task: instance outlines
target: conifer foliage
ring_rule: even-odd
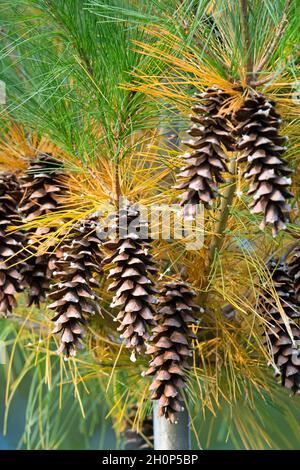
[[[86,410],[84,380],[95,380],[107,394],[115,429],[119,430],[129,404],[156,400],[162,424],[176,432],[174,425],[188,395],[194,430],[206,407],[214,414],[221,403],[242,414],[239,401],[272,392],[274,382],[265,376],[264,359],[270,356],[284,387],[299,395],[300,385],[300,247],[290,251],[299,237],[296,212],[299,181],[299,144],[300,126],[297,87],[299,76],[297,41],[299,35],[298,0],[162,1],[72,0],[2,0],[0,4],[1,32],[1,77],[10,96],[5,104],[1,99],[0,130],[0,193],[0,314],[10,314],[20,297],[19,307],[10,321],[23,325],[16,340],[24,342],[27,371],[35,370],[31,363],[37,359],[50,389],[53,366],[61,364],[61,383],[73,381],[80,408]],[[63,360],[49,361],[53,346],[46,343],[50,311],[60,355],[73,358],[84,344],[89,345],[83,356],[71,359],[65,368]],[[190,126],[174,188],[173,179],[178,160],[179,140],[186,127],[186,112],[192,112]],[[110,221],[107,240],[100,236],[97,225],[108,206]],[[145,445],[132,430],[127,430],[128,445],[143,449]],[[13,380],[10,366],[6,398],[8,405],[19,379]],[[151,240],[141,207],[146,210],[151,230],[156,228],[157,240]],[[29,393],[41,408],[39,374],[35,375],[38,393]],[[143,433],[152,441],[151,422],[146,419]],[[184,220],[178,224],[176,203],[180,199]],[[199,205],[205,208],[199,226],[195,217]],[[232,422],[249,431],[240,414]],[[152,218],[158,207],[163,216],[158,223]],[[40,429],[31,435],[44,436],[41,420],[36,420]],[[292,169],[295,197],[290,192]],[[248,436],[233,440],[248,444]],[[275,256],[286,262],[268,261]],[[44,443],[62,442],[46,438]],[[261,316],[266,320],[262,334]],[[47,299],[49,312],[42,307]]]

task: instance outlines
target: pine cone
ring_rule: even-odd
[[[24,242],[24,233],[20,230],[18,230],[7,234],[7,227],[20,224],[20,218],[17,209],[21,194],[19,184],[16,178],[12,173],[2,172],[0,175],[0,213],[1,217],[0,228],[0,313],[4,315],[11,313],[16,304],[15,295],[23,290],[24,286],[24,271],[26,264],[24,260],[25,256],[22,250]]]
[[[188,132],[192,138],[184,143],[193,150],[183,155],[185,161],[185,165],[177,176],[179,184],[174,187],[177,189],[184,189],[188,190],[181,195],[181,205],[185,206],[189,203],[190,207],[185,207],[185,214],[194,216],[196,211],[196,207],[199,203],[203,203],[206,208],[210,208],[212,204],[212,200],[216,198],[218,191],[217,184],[224,182],[222,175],[222,171],[228,171],[227,164],[228,158],[224,152],[222,147],[232,151],[233,143],[232,131],[228,125],[226,118],[218,115],[221,108],[228,96],[221,90],[217,88],[208,88],[204,93],[196,94],[196,97],[200,99],[200,104],[192,108],[195,114],[191,119],[194,124]]]
[[[287,188],[291,183],[290,175],[292,171],[282,156],[286,149],[286,137],[280,136],[278,131],[281,121],[279,114],[275,110],[275,102],[269,100],[260,94],[251,93],[235,116],[236,126],[236,133],[238,138],[237,149],[243,153],[238,159],[238,163],[247,162],[244,178],[253,180],[247,193],[253,197],[253,201],[250,207],[253,214],[264,213],[264,218],[259,228],[264,229],[267,224],[271,224],[273,236],[277,235],[278,231],[285,228],[286,217],[290,209],[285,201],[293,196]]]
[[[137,406],[131,406],[129,418],[126,422],[126,427],[122,434],[123,438],[125,442],[125,450],[152,450],[153,448],[154,437],[153,432],[153,420],[150,414],[144,418],[144,419],[139,433],[131,428],[132,427],[137,411]]]
[[[294,283],[295,294],[298,302],[300,303],[300,247],[296,247],[292,252],[289,260],[288,265],[289,274]]]
[[[146,224],[140,220],[139,211],[132,206],[120,209],[119,214],[115,219],[118,234],[116,238],[103,244],[113,253],[105,258],[105,263],[109,264],[113,263],[114,267],[110,271],[108,277],[114,280],[109,286],[109,290],[117,292],[112,301],[111,307],[120,309],[116,319],[120,324],[118,331],[122,332],[121,337],[125,339],[126,346],[133,349],[132,360],[135,360],[134,351],[140,352],[143,346],[145,341],[149,339],[149,334],[148,330],[155,325],[152,305],[156,302],[154,295],[155,291],[149,275],[157,272],[155,264],[152,260],[149,251],[151,247],[148,239],[143,237],[142,231],[147,229]],[[140,232],[136,233],[136,227],[139,227]]]
[[[100,241],[94,232],[96,225],[96,220],[92,217],[75,226],[61,248],[64,257],[56,260],[55,264],[56,268],[53,272],[53,277],[56,284],[50,287],[55,291],[48,293],[48,297],[55,301],[49,305],[49,308],[55,310],[56,314],[52,319],[55,323],[53,333],[61,333],[58,353],[62,353],[67,357],[76,355],[76,348],[81,348],[81,341],[83,334],[83,330],[82,325],[86,324],[86,317],[97,313],[101,313],[99,305],[99,298],[94,291],[100,285],[92,274],[100,274],[102,270],[101,266],[102,260],[102,255],[99,247]]]
[[[38,217],[53,211],[57,210],[59,205],[62,201],[62,185],[58,179],[62,174],[62,168],[60,163],[49,154],[41,154],[38,158],[30,162],[26,175],[21,178],[21,185],[24,195],[20,205],[20,211],[24,222],[29,222]],[[33,256],[28,259],[25,276],[30,287],[28,297],[28,306],[34,304],[39,307],[41,302],[45,301],[45,296],[50,287],[51,271],[51,265],[54,261],[55,255],[51,256],[45,254]],[[32,251],[36,250],[34,249],[35,236],[46,235],[52,230],[56,230],[48,227],[41,227],[29,231],[28,236],[32,239],[27,242],[32,245]]]
[[[144,375],[155,375],[154,379],[150,387],[152,394],[151,398],[154,400],[159,400],[159,415],[164,416],[174,424],[176,421],[176,413],[182,410],[182,398],[181,391],[186,385],[186,378],[184,369],[189,369],[188,358],[191,354],[191,340],[195,337],[188,325],[195,322],[193,313],[200,309],[193,302],[194,292],[183,282],[172,282],[165,285],[161,294],[157,316],[155,318],[158,322],[158,326],[154,328],[154,337],[146,353],[151,354],[153,358],[150,362],[150,366]]]
[[[289,277],[286,265],[282,263],[278,265],[273,259],[269,264],[269,268],[275,289],[279,297],[282,308],[288,319],[288,323],[291,329],[293,340],[291,338],[286,325],[283,320],[276,302],[269,293],[264,293],[264,297],[261,301],[264,313],[269,324],[265,336],[265,341],[274,359],[274,363],[276,367],[276,374],[281,376],[281,382],[283,386],[289,389],[294,393],[300,394],[300,328],[292,321],[300,317],[300,311],[299,306],[294,297],[293,280]]]

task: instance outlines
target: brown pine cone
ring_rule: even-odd
[[[51,154],[42,154],[37,158],[30,162],[27,172],[21,179],[21,188],[23,192],[23,199],[20,205],[20,211],[24,222],[29,222],[36,218],[58,209],[63,200],[63,188],[59,178],[62,174],[62,166]],[[55,231],[55,228],[39,227],[28,232],[28,250],[34,254],[28,258],[25,276],[29,286],[28,301],[28,307],[34,304],[39,307],[45,299],[46,294],[50,287],[51,273],[51,265],[54,261],[55,255],[50,256],[46,253],[41,255],[36,255],[35,240],[35,236],[46,235],[51,231]]]
[[[149,331],[155,324],[153,310],[153,304],[157,302],[154,296],[155,292],[150,275],[156,273],[157,270],[150,254],[151,245],[147,239],[143,237],[142,231],[147,229],[146,224],[139,219],[139,211],[132,206],[120,209],[119,214],[115,219],[117,230],[117,236],[113,240],[108,241],[104,244],[112,253],[104,259],[106,264],[113,264],[114,267],[110,270],[108,277],[113,279],[108,290],[117,291],[110,306],[119,310],[116,320],[120,322],[118,329],[121,333],[121,338],[125,339],[126,347],[133,349],[132,359],[134,362],[135,358],[134,351],[140,352],[144,346],[144,342],[149,339]],[[140,232],[136,233],[136,227],[139,227]]]
[[[24,271],[26,266],[24,250],[22,250],[25,238],[24,233],[20,230],[13,231],[8,234],[8,227],[20,224],[20,219],[17,208],[20,200],[21,194],[20,187],[17,179],[14,174],[6,172],[0,172],[0,213],[1,217],[0,226],[0,314],[6,315],[11,313],[17,303],[15,298],[16,294],[24,289],[25,282],[24,279]]]
[[[47,295],[55,302],[49,304],[49,308],[55,310],[56,314],[52,319],[55,323],[53,333],[60,333],[60,344],[58,352],[63,354],[67,357],[76,355],[76,349],[82,347],[81,341],[83,334],[83,326],[86,324],[87,318],[95,313],[101,313],[99,302],[99,298],[94,291],[100,286],[94,275],[102,273],[102,254],[99,246],[100,242],[99,238],[95,235],[96,220],[92,217],[77,224],[69,235],[65,240],[61,248],[63,254],[62,258],[56,260],[55,264],[56,268],[53,272],[53,278],[56,283],[50,288],[55,289]]]
[[[267,99],[261,94],[253,92],[245,101],[243,105],[235,114],[236,134],[238,139],[237,150],[241,151],[241,155],[238,159],[238,163],[247,162],[244,177],[252,180],[248,193],[253,199],[250,210],[254,214],[264,213],[264,218],[259,228],[263,230],[267,224],[271,224],[273,236],[276,236],[279,230],[284,228],[290,208],[286,201],[293,196],[288,188],[291,183],[289,176],[292,172],[283,157],[286,147],[287,138],[279,135],[279,129],[281,121],[280,116],[275,110],[275,102]]]
[[[223,149],[233,150],[233,143],[232,130],[227,123],[226,117],[218,115],[220,110],[228,96],[228,95],[218,88],[208,88],[204,93],[196,94],[200,101],[200,105],[195,105],[192,109],[195,113],[191,118],[193,125],[188,132],[192,138],[184,143],[193,150],[185,154],[181,157],[185,160],[185,165],[177,176],[178,184],[174,187],[177,189],[187,189],[181,196],[181,205],[185,206],[190,205],[185,208],[185,214],[194,216],[196,211],[196,207],[199,203],[203,203],[206,208],[210,208],[212,204],[212,200],[216,198],[218,191],[218,183],[224,182],[221,172],[228,171],[227,164],[228,158]]]
[[[271,295],[265,292],[261,300],[262,312],[268,322],[267,329],[265,333],[265,342],[269,350],[273,357],[276,368],[275,373],[281,377],[281,384],[296,394],[300,394],[300,327],[292,321],[300,317],[300,307],[294,296],[293,280],[289,277],[286,265],[272,260],[269,264],[269,268],[274,287],[280,299],[280,303],[283,310],[287,317],[287,321],[292,333],[293,339],[291,337],[280,312],[278,305]]]
[[[154,375],[154,379],[150,387],[152,394],[151,398],[154,400],[159,400],[159,416],[164,416],[174,424],[176,421],[176,413],[182,411],[182,390],[186,385],[186,375],[185,370],[189,369],[188,358],[192,355],[191,348],[191,341],[195,337],[188,325],[196,322],[194,315],[199,309],[193,301],[195,294],[184,282],[172,282],[165,285],[162,291],[159,303],[158,312],[155,318],[158,322],[158,326],[154,328],[154,337],[151,344],[148,348],[147,353],[152,355],[150,366],[144,375]]]

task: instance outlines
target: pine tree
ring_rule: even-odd
[[[34,279],[31,301],[37,305],[43,299],[51,274],[54,278],[55,329],[61,337],[59,350],[68,356],[83,342],[88,346],[83,358],[77,358],[61,369],[60,384],[72,380],[81,408],[92,410],[89,400],[102,389],[111,408],[110,415],[118,432],[128,402],[146,401],[149,397],[143,350],[148,343],[153,358],[147,374],[153,377],[154,423],[174,438],[168,442],[168,448],[188,447],[188,412],[196,433],[209,427],[199,423],[207,408],[223,421],[225,407],[230,406],[232,432],[249,448],[262,447],[276,441],[260,429],[259,396],[273,395],[274,403],[293,419],[293,401],[287,405],[265,370],[266,340],[284,385],[298,394],[298,304],[293,291],[299,283],[293,260],[289,279],[285,269],[271,281],[277,286],[273,288],[266,267],[270,256],[281,257],[299,230],[292,216],[287,229],[275,243],[264,226],[271,225],[274,236],[288,221],[289,205],[297,208],[299,113],[295,85],[298,79],[296,38],[300,35],[296,0],[265,2],[245,0],[202,2],[185,0],[174,7],[174,2],[102,2],[90,0],[84,6],[80,0],[69,2],[36,0],[34,8],[30,0],[2,0],[1,4],[6,34],[1,36],[2,49],[1,64],[9,98],[1,115],[0,164],[9,169],[6,153],[9,149],[25,163],[28,154],[15,140],[5,138],[8,120],[13,120],[24,129],[24,138],[30,143],[32,135],[48,139],[57,149],[46,152],[60,158],[62,167],[53,173],[35,161],[36,169],[28,177],[24,204],[30,203],[23,215],[33,243],[25,247],[26,253],[40,247],[37,272],[36,261],[27,278]],[[120,196],[148,208],[173,204],[177,195],[172,183],[179,149],[176,137],[184,133],[187,114],[195,102],[183,168],[177,178],[185,216],[194,216],[198,203],[205,206],[203,227],[205,235],[203,244],[191,251],[184,241],[172,236],[151,242],[139,233],[116,237],[105,245],[111,253],[105,262],[112,268],[108,277],[105,268],[99,288],[91,279],[89,271],[97,282],[98,273],[85,267],[79,251],[86,251],[82,242],[86,238],[72,233],[65,238],[69,221],[82,220],[89,214],[107,207],[115,209]],[[17,311],[25,318],[18,335],[18,345],[26,358],[25,371],[38,369],[38,377],[43,377],[46,359],[46,379],[50,385],[55,360],[50,362],[47,338],[48,321],[44,309],[21,309]],[[157,279],[164,279],[171,270],[184,275],[197,294],[198,305],[206,308],[194,340],[189,329],[195,316],[191,298],[179,281],[164,289],[156,316],[153,259],[159,261]],[[64,192],[43,185],[43,178],[59,176],[63,172],[67,176],[68,196],[61,211],[53,197]],[[52,247],[53,232],[48,229],[50,220],[57,226],[64,221],[55,235],[65,257],[50,259],[43,247]],[[106,315],[92,322],[91,333],[83,339],[84,328],[99,301],[94,295],[99,295]],[[114,311],[125,345],[141,354],[133,367],[113,323]],[[266,333],[262,338],[260,321],[255,306],[258,297],[266,322]],[[289,191],[291,166],[295,172],[293,201]],[[191,339],[194,343],[194,367],[189,370]],[[79,388],[89,379],[89,399]],[[181,410],[183,396],[188,402],[185,412],[175,416]],[[279,133],[281,118],[283,131],[290,139],[288,143]],[[135,218],[136,209],[128,208],[130,222]],[[51,414],[55,408],[49,395],[43,404],[51,403]],[[46,413],[38,420],[38,436]],[[28,347],[28,328],[34,341]],[[191,90],[205,91],[194,98]],[[257,230],[261,214],[263,219],[261,232]],[[32,351],[37,345],[40,362]],[[93,340],[97,346],[97,354],[93,354]],[[250,183],[249,196],[243,193]],[[264,281],[269,289],[261,292]],[[7,143],[3,152],[2,137]]]

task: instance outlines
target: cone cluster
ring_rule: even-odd
[[[0,225],[0,314],[7,315],[11,313],[17,302],[15,297],[17,293],[22,291],[24,287],[24,272],[26,265],[24,260],[25,256],[22,250],[24,243],[24,233],[20,230],[16,230],[10,233],[7,232],[8,227],[20,224],[20,219],[17,208],[20,198],[20,188],[17,180],[14,174],[3,171],[0,175],[0,214],[1,218]]]
[[[53,301],[48,307],[56,311],[55,315],[52,319],[55,325],[53,332],[60,334],[60,345],[57,352],[63,354],[67,357],[76,355],[76,349],[82,347],[81,341],[83,334],[83,328],[86,322],[87,317],[96,313],[100,313],[99,298],[95,292],[99,286],[99,282],[94,276],[101,273],[102,254],[99,247],[100,239],[95,235],[96,221],[94,218],[90,218],[75,226],[61,248],[63,256],[55,261],[55,269],[53,273],[55,284],[51,286],[52,290],[47,296]]]
[[[59,205],[62,201],[62,194],[63,190],[59,178],[62,174],[61,164],[49,154],[42,154],[37,158],[30,162],[27,172],[21,179],[20,183],[23,194],[23,199],[20,205],[20,212],[24,222],[29,222],[38,217],[58,209]],[[50,259],[53,263],[53,258],[46,254],[32,256],[28,259],[27,266],[27,270],[25,274],[29,285],[28,302],[28,306],[35,304],[38,308],[45,299],[46,294],[49,289],[51,276],[51,268]],[[28,244],[32,246],[33,253],[35,253],[34,243],[36,237],[47,234],[51,230],[55,230],[48,227],[39,227],[28,232]]]
[[[269,264],[273,285],[280,299],[281,307],[285,314],[293,337],[293,341],[280,312],[279,305],[271,295],[264,292],[264,297],[261,301],[268,325],[265,335],[265,341],[273,357],[276,368],[275,373],[280,376],[282,385],[296,394],[300,394],[300,328],[293,320],[300,318],[300,307],[294,296],[293,280],[290,277],[286,265],[282,263],[277,264],[273,259]]]
[[[137,411],[137,405],[132,405],[130,411],[128,419],[126,422],[126,427],[122,434],[125,443],[124,450],[152,450],[153,448],[154,437],[153,430],[153,420],[151,415],[146,416],[143,421],[138,432],[132,429],[135,418]]]
[[[157,270],[150,254],[151,246],[147,236],[147,224],[141,220],[139,211],[132,206],[121,208],[115,219],[116,237],[104,244],[110,251],[110,255],[105,258],[105,263],[113,265],[108,276],[112,280],[108,290],[116,292],[112,302],[111,307],[119,310],[115,320],[120,322],[118,329],[121,333],[121,338],[125,340],[126,347],[133,349],[132,360],[135,360],[134,351],[140,352],[150,336],[148,331],[155,325],[153,305],[156,301],[153,284],[151,277]]]
[[[291,183],[290,175],[292,171],[288,166],[283,157],[285,151],[287,138],[279,135],[279,129],[281,121],[279,114],[275,110],[275,102],[270,100],[258,93],[252,93],[245,101],[243,105],[235,114],[236,134],[238,139],[237,150],[241,152],[238,163],[247,162],[244,177],[251,180],[251,184],[248,193],[252,197],[251,210],[252,214],[261,214],[265,215],[259,228],[264,229],[268,223],[272,226],[273,235],[276,236],[280,229],[284,229],[288,213],[290,209],[286,201],[293,196],[288,188]]]
[[[195,322],[194,314],[198,309],[193,300],[195,294],[184,282],[172,282],[165,285],[162,291],[157,314],[155,318],[159,325],[154,328],[154,337],[151,344],[148,348],[147,353],[152,355],[149,368],[144,375],[155,376],[150,388],[152,394],[151,399],[160,401],[158,409],[159,416],[164,416],[174,424],[176,421],[176,413],[182,411],[182,390],[186,385],[186,375],[185,370],[189,368],[188,359],[191,355],[191,341],[195,336],[190,329],[189,325]]]
[[[223,149],[232,150],[233,141],[232,130],[228,125],[226,117],[219,115],[220,110],[228,96],[221,90],[217,88],[209,88],[203,93],[197,93],[196,96],[200,102],[191,109],[195,112],[191,117],[193,124],[188,133],[192,136],[190,140],[183,142],[192,150],[184,154],[182,157],[185,163],[177,177],[178,184],[174,188],[187,190],[181,195],[181,205],[186,206],[185,211],[186,215],[195,215],[196,207],[200,202],[207,208],[211,208],[212,202],[216,197],[218,192],[218,184],[223,182],[222,172],[228,171],[227,164],[228,158]]]
[[[300,246],[296,248],[293,251],[289,260],[288,266],[289,274],[291,278],[294,282],[294,288],[296,297],[298,302],[300,303]]]

